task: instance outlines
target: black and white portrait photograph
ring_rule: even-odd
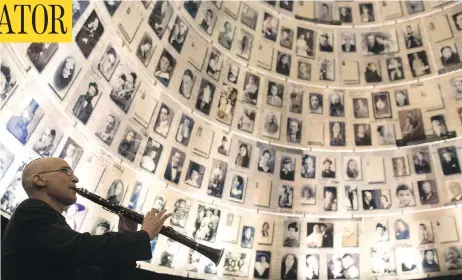
[[[149,137],[143,153],[143,155],[140,162],[140,166],[144,169],[152,173],[155,173],[157,169],[163,150],[163,145],[153,139],[153,138]]]
[[[405,141],[417,141],[425,139],[425,132],[423,122],[421,109],[413,109],[400,111],[399,110],[398,114],[400,122],[400,126],[402,135],[402,139]]]
[[[409,176],[410,174],[410,172],[408,162],[406,157],[402,156],[398,157],[392,157],[392,161],[394,176],[397,177]]]
[[[196,76],[191,69],[186,69],[183,74],[181,81],[181,83],[179,89],[179,93],[184,97],[188,99],[190,99],[193,87],[195,82]]]
[[[321,158],[322,166],[322,173],[321,171],[322,178],[328,179],[335,178],[336,178],[336,162],[334,157],[323,157]]]
[[[310,81],[311,79],[311,65],[309,62],[305,61],[298,61],[297,64],[297,78],[301,80]],[[326,67],[326,74],[326,78],[331,76],[327,76],[333,74],[329,72],[329,71],[333,69],[333,65],[330,65],[329,67],[329,62],[327,62],[328,64],[321,67]]]
[[[296,55],[299,56],[304,57],[311,58],[314,56],[315,50],[314,44],[315,38],[314,39],[315,34],[313,30],[300,27],[297,27],[297,35],[295,44],[296,50]]]
[[[138,45],[136,48],[136,55],[142,64],[147,67],[149,63],[156,48],[156,46],[153,41],[153,37],[147,32],[144,32],[143,36],[142,36]]]
[[[373,3],[361,3],[360,5],[359,3],[360,17],[362,23],[367,23],[374,22],[375,20],[373,5]]]
[[[294,33],[293,29],[283,26],[282,25],[281,29],[280,46],[291,50],[292,49]]]
[[[233,23],[233,21],[228,18],[225,17],[220,27],[218,38],[218,43],[223,47],[229,50],[230,50],[233,42],[235,31],[235,26]]]
[[[193,237],[200,240],[204,240],[210,242],[215,242],[218,226],[220,220],[221,210],[211,207],[206,206],[201,204],[200,203],[198,207],[197,216],[194,225],[193,233]]]
[[[458,12],[458,13],[453,14],[452,17],[457,30],[460,31],[462,30],[462,12]]]
[[[263,136],[271,138],[278,139],[280,138],[281,124],[281,112],[273,111],[269,111],[269,110],[264,112],[264,119],[263,130],[262,134]]]
[[[332,21],[332,4],[329,2],[322,2],[320,1],[315,3],[316,4],[315,9],[315,19],[322,22],[327,22],[327,23]]]
[[[354,33],[348,32],[342,32],[340,35],[341,46],[342,52],[349,53],[356,52],[356,37]]]
[[[333,223],[307,223],[307,234],[306,243],[308,248],[333,248],[334,242],[334,227]]]
[[[245,3],[244,3],[242,7],[241,14],[241,23],[254,30],[255,30],[258,17],[258,12]]]
[[[14,153],[6,146],[2,143],[0,143],[0,180],[2,179],[5,174],[8,170],[15,157]]]
[[[155,70],[154,75],[164,86],[168,87],[169,84],[176,65],[176,59],[165,49],[164,49],[159,60]]]
[[[271,258],[271,252],[269,251],[256,251],[255,264],[254,272],[253,277],[257,279],[269,279],[270,272]]]
[[[355,253],[335,253],[331,254],[327,254],[327,279],[360,279],[360,266],[359,268],[360,263],[359,254]]]
[[[107,10],[111,17],[113,16],[119,7],[121,3],[121,1],[117,1],[111,0],[109,1],[103,1],[104,4],[107,9]]]
[[[376,31],[374,32],[367,32],[361,34],[361,42],[363,53],[363,55],[374,55],[395,53],[399,51],[397,36],[395,31]]]
[[[192,131],[194,127],[194,120],[190,117],[185,114],[183,114],[181,118],[175,138],[177,142],[187,147],[189,143],[190,139],[192,135]]]
[[[414,192],[414,188],[409,184],[399,184],[396,188],[396,196],[398,200],[398,206],[399,208],[412,207],[416,206],[416,201]]]
[[[293,186],[287,185],[280,185],[279,189],[278,204],[279,207],[282,208],[292,209],[293,206],[294,190]]]
[[[462,77],[457,77],[453,79],[452,78],[451,83],[454,97],[458,100],[462,99]]]
[[[422,174],[431,173],[430,155],[428,149],[414,149],[412,153],[412,158],[414,166],[415,173],[418,174]]]
[[[309,185],[303,185],[301,188],[301,205],[315,205],[316,203],[316,186],[308,184]]]
[[[290,76],[291,62],[291,55],[289,54],[278,51],[277,58],[276,68],[276,72],[282,75],[286,76]]]
[[[344,209],[348,211],[354,211],[358,210],[359,206],[358,186],[354,185],[345,185],[344,188],[344,195],[345,195],[343,200],[344,202]],[[357,243],[356,241],[356,246],[353,247],[357,247]]]
[[[156,2],[152,11],[148,19],[148,23],[151,28],[155,32],[159,39],[162,39],[164,33],[167,28],[170,21],[172,17],[174,11],[172,6],[170,2],[162,0]]]
[[[345,146],[346,144],[346,136],[345,123],[343,122],[329,122],[330,145],[333,146]]]
[[[410,105],[409,99],[409,95],[407,89],[399,89],[394,91],[396,103],[397,108],[398,107],[402,107]]]
[[[323,95],[318,93],[310,93],[309,96],[309,105],[310,113],[315,114],[323,114]]]
[[[197,13],[202,3],[201,1],[187,0],[185,0],[183,5],[184,9],[188,12],[193,19],[195,19],[197,15]]]
[[[431,69],[428,60],[427,55],[425,51],[418,51],[420,52],[410,53],[408,55],[408,60],[411,71],[414,78],[420,77],[431,73]]]
[[[247,176],[241,174],[236,173],[232,175],[230,190],[228,199],[231,201],[242,203],[244,202],[246,192],[247,180]]]
[[[307,154],[305,154],[302,156],[301,169],[301,176],[304,178],[308,178],[312,179],[316,177],[316,156]],[[303,195],[303,190],[302,193]]]
[[[296,143],[300,143],[302,135],[302,121],[295,118],[290,118],[290,116],[287,120],[287,125],[286,140],[287,142]]]
[[[390,81],[397,81],[405,79],[403,65],[401,57],[393,57],[391,58],[387,58],[386,60],[386,64],[388,75]]]
[[[220,198],[222,197],[224,186],[225,181],[228,167],[227,163],[216,159],[213,159],[212,166],[212,170],[210,174],[210,178],[207,190],[208,195]]]
[[[260,224],[262,226],[258,229],[257,233],[258,239],[258,244],[267,245],[272,245],[273,241],[273,237],[275,224],[274,221],[263,220]]]
[[[50,123],[42,127],[42,131],[38,133],[40,135],[33,145],[33,149],[42,157],[51,157],[54,153],[62,138],[64,134],[61,128],[54,124]]]
[[[345,6],[340,6],[339,9],[339,17],[341,22],[344,23],[351,23],[353,22],[352,9],[351,7]]]
[[[84,151],[82,147],[78,144],[71,138],[68,138],[59,155],[59,158],[64,159],[74,171]]]
[[[7,64],[6,59],[2,59],[0,63],[1,71],[0,80],[1,78],[0,95],[0,109],[1,109],[17,87],[18,83],[16,73],[10,66],[11,65]]]
[[[262,27],[262,31],[263,37],[269,40],[276,42],[278,30],[279,28],[279,21],[278,17],[265,12],[264,15]]]
[[[266,173],[271,173],[271,175],[274,171],[275,159],[276,152],[275,149],[271,146],[265,146],[267,145],[260,147],[259,151],[258,168],[257,166],[258,171]]]
[[[268,82],[267,100],[267,104],[270,105],[281,108],[283,103],[284,91],[284,85],[271,81]]]
[[[200,28],[204,31],[209,35],[211,35],[215,26],[215,25],[217,18],[217,12],[213,7],[209,6],[202,9],[202,15],[198,18],[200,18],[200,25],[199,23]],[[203,5],[209,5],[209,3],[204,1]]]
[[[206,72],[209,76],[218,81],[220,76],[223,64],[223,60],[219,51],[213,48],[210,52],[210,56],[209,56],[207,65]]]
[[[419,244],[422,245],[429,244],[433,244],[435,241],[435,236],[433,232],[431,221],[427,220],[422,220],[420,221],[416,221],[417,226],[418,224],[418,228]]]
[[[32,63],[33,63],[38,72],[41,73],[42,71],[56,52],[58,48],[58,44],[56,43],[32,43],[28,46],[27,51],[27,55]]]
[[[353,98],[353,102],[354,116],[356,118],[369,118],[369,112],[368,99],[366,98]]]
[[[98,64],[98,69],[100,72],[105,78],[108,82],[110,80],[120,60],[120,58],[117,52],[113,46],[109,44],[100,60]]]
[[[344,172],[345,170],[344,176],[345,180],[362,180],[362,172],[361,161],[361,157],[357,156],[344,156],[343,160],[344,166]]]
[[[176,226],[184,228],[186,224],[188,217],[191,205],[191,202],[184,199],[179,199],[175,202],[170,222],[170,224]]]
[[[78,118],[83,124],[87,124],[87,123],[93,112],[99,100],[103,93],[104,88],[100,81],[100,76],[96,73],[88,72],[80,82],[78,86],[75,90],[76,94],[74,104],[72,108],[72,112],[74,116]]]
[[[171,46],[179,53],[181,53],[184,44],[187,36],[188,34],[189,29],[186,23],[178,16],[176,18],[169,37],[168,40]]]
[[[394,228],[395,236],[396,240],[406,240],[410,239],[410,227],[408,223],[402,219],[397,219],[394,223]]]
[[[441,62],[444,67],[447,67],[459,64],[461,63],[459,55],[455,44],[448,44],[440,48],[440,58]]]
[[[424,2],[419,0],[409,0],[404,2],[407,9],[408,14],[410,15],[418,13],[425,11],[425,9]]]
[[[15,174],[11,179],[8,184],[1,198],[1,202],[0,209],[4,212],[8,213],[12,216],[16,209],[21,202],[28,198],[28,196],[23,188],[21,183],[23,171],[26,164],[24,161],[18,168]]]
[[[301,114],[303,109],[303,98],[304,92],[302,87],[290,84],[288,89],[289,93],[289,110],[292,114],[293,113]]]
[[[354,124],[354,132],[355,142],[356,146],[370,146],[372,145],[371,136],[371,132],[370,125],[368,124]]]
[[[344,93],[342,92],[334,92],[329,95],[329,115],[333,117],[344,117],[345,115],[344,100]]]
[[[152,207],[155,209],[160,211],[164,209],[167,202],[167,201],[163,196],[157,195],[156,194]]]
[[[248,278],[249,272],[250,259],[250,255],[248,253],[236,252],[226,252],[223,268],[223,275],[238,276],[245,277],[243,278]]]
[[[154,131],[158,133],[160,135],[165,138],[167,138],[174,115],[174,113],[171,108],[166,105],[166,104],[162,103],[157,117],[154,126]]]
[[[95,10],[93,10],[81,28],[76,35],[75,40],[80,49],[85,57],[88,58],[100,39],[103,34],[105,29],[100,19]]]
[[[403,28],[403,33],[405,45],[407,49],[411,49],[421,47],[423,44],[423,42],[421,34],[419,25],[415,24],[410,24]]]
[[[411,247],[396,247],[397,264],[403,274],[415,274],[419,272],[418,267],[418,262],[415,249]]]
[[[201,188],[203,179],[204,178],[205,168],[204,166],[191,160],[188,167],[185,178],[185,183],[189,186],[197,188]]]
[[[333,58],[319,58],[318,61],[318,79],[321,81],[335,81],[335,59]]]
[[[78,231],[80,228],[82,224],[88,209],[86,206],[80,203],[74,203],[74,204],[67,206],[64,210],[62,214],[65,218],[66,222],[73,230]]]
[[[381,66],[380,61],[381,60],[374,60],[372,61],[367,61],[363,64],[365,68],[363,73],[364,73],[365,82],[368,83],[377,83],[382,82]]]
[[[241,141],[239,141],[238,144],[238,153],[236,157],[235,162],[236,166],[245,168],[249,168],[249,167],[251,160],[252,149],[252,145]]]
[[[142,142],[142,137],[140,133],[139,133],[129,126],[127,126],[123,135],[123,139],[120,142],[118,148],[118,153],[126,158],[132,162],[133,162],[136,155],[140,146],[141,140]]]
[[[112,88],[109,96],[112,101],[123,111],[127,113],[131,105],[135,95],[141,83],[141,79],[139,78],[137,73],[131,70],[129,66],[125,64],[119,64],[119,65],[111,81]]]
[[[319,32],[318,40],[319,42],[319,51],[324,52],[332,53],[334,49],[333,48],[333,32],[329,31],[321,31],[323,32]]]
[[[220,90],[220,98],[218,102],[218,109],[216,119],[224,124],[231,125],[234,115],[234,110],[236,106],[238,91],[233,87],[223,84]]]
[[[164,178],[167,180],[176,184],[178,184],[183,170],[183,166],[185,162],[186,158],[186,156],[184,152],[175,148],[172,148],[168,161],[164,174]]]
[[[204,114],[209,115],[211,108],[216,87],[215,85],[204,78],[203,78],[201,82],[195,106],[195,108]]]
[[[452,246],[450,246],[445,249],[444,256],[444,261],[446,269],[450,271],[452,270],[461,269],[462,267],[462,247]]]
[[[386,92],[378,92],[372,93],[372,102],[375,120],[376,119],[392,118],[392,112],[391,105],[390,96],[389,92],[385,91]]]
[[[172,239],[168,238],[162,252],[161,251],[160,259],[158,265],[161,266],[173,268],[175,265],[175,258],[178,254],[179,246],[180,244]]]
[[[437,272],[441,272],[438,256],[437,250],[435,249],[428,249],[424,250],[421,250],[422,263],[422,267],[425,273]]]
[[[371,272],[375,275],[379,276],[392,275],[396,275],[396,264],[394,248],[378,247],[379,246],[370,248],[371,268]]]
[[[42,118],[44,114],[43,110],[40,106],[35,99],[28,99],[31,101],[28,103],[23,103],[19,104],[14,108],[13,113],[7,123],[7,128],[10,133],[16,137],[22,144],[26,144],[26,143]],[[19,106],[24,106],[22,108]]]
[[[252,249],[255,238],[255,228],[250,226],[243,226],[242,230],[241,243],[241,247],[244,248]]]
[[[380,242],[389,241],[389,232],[388,221],[386,220],[382,220],[384,221],[378,221],[374,229],[374,237],[375,242]]]
[[[240,130],[245,131],[243,132],[253,133],[256,117],[257,113],[257,109],[251,108],[247,106],[242,106],[241,109],[237,122],[237,128]]]
[[[298,260],[295,254],[291,253],[290,253],[283,255],[281,262],[281,278],[279,279],[297,279]]]
[[[101,235],[109,231],[110,231],[113,226],[109,221],[103,218],[98,218],[94,224],[92,228],[91,233],[93,235]]]
[[[80,61],[79,63],[75,57],[71,55],[64,58],[58,65],[54,73],[53,78],[50,85],[58,96],[62,99],[65,97],[68,91],[81,69]],[[11,75],[9,81],[5,78],[6,83],[5,86],[14,86],[14,80],[12,85],[11,83]],[[2,63],[2,75],[3,73],[3,65]],[[4,77],[8,77],[5,75],[4,73]]]
[[[209,158],[210,153],[213,141],[215,136],[215,132],[211,127],[206,125],[207,124],[199,124],[195,130],[195,131],[192,136],[192,140],[191,141],[192,145],[191,147],[194,153],[204,158]]]
[[[305,275],[307,280],[310,279],[319,279],[319,272],[320,268],[319,255],[317,254],[307,254],[305,259],[306,265],[304,272]]]
[[[253,35],[245,30],[241,28],[237,38],[237,56],[238,56],[248,61],[251,55],[251,54],[253,42]]]
[[[448,197],[451,202],[453,202],[462,201],[462,188],[461,184],[457,181],[447,181],[446,184],[448,191]]]
[[[80,0],[78,1],[72,1],[72,25],[74,26],[76,22],[80,19],[81,16],[85,11],[89,4],[89,1],[84,1]]]
[[[121,179],[115,179],[110,185],[106,194],[106,198],[108,201],[117,205],[120,205],[124,197],[126,191],[126,187]]]
[[[448,176],[446,175],[460,174],[461,172],[457,151],[455,147],[453,146],[449,146],[442,148],[438,148],[438,152],[442,170],[444,175]]]
[[[444,115],[435,115],[430,118],[431,123],[432,127],[433,134],[437,137],[441,137],[448,136],[448,131]]]
[[[299,247],[300,243],[300,238],[301,226],[300,222],[291,220],[285,220],[284,223],[284,232],[283,243],[283,247]],[[283,278],[286,279],[292,279],[290,278]]]
[[[280,165],[280,178],[281,180],[294,181],[295,177],[295,172],[296,160],[294,157],[286,156],[281,156]]]
[[[229,154],[231,143],[231,137],[228,135],[222,135],[219,146],[217,148],[217,152],[222,155],[224,156],[228,156]]]
[[[391,199],[390,194],[388,190],[373,189],[369,189],[367,190],[362,190],[362,199],[363,209],[365,210],[388,209],[391,207]],[[379,229],[376,229],[376,233],[377,235]],[[381,237],[382,239],[386,237]]]
[[[324,211],[337,211],[338,207],[337,187],[329,186],[324,186],[323,191],[323,207]]]
[[[238,79],[239,77],[240,69],[239,64],[228,61],[229,65],[229,67],[227,77],[227,81],[233,84],[237,84]]]

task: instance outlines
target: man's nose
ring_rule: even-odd
[[[78,177],[74,175],[73,174],[72,181],[74,183],[78,183],[79,181]]]

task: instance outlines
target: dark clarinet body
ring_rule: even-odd
[[[182,244],[200,253],[214,262],[217,267],[224,253],[224,249],[217,249],[209,247],[199,243],[193,239],[189,237],[178,232],[171,227],[167,226],[163,226],[159,233]],[[75,188],[74,190],[80,195],[95,203],[101,205],[105,209],[115,214],[119,214],[136,222],[139,224],[143,224],[144,217],[143,215],[122,206],[113,203],[105,199],[82,188]]]

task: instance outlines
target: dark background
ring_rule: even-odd
[[[131,279],[138,280],[152,280],[156,279],[169,280],[177,280],[194,279],[198,279],[196,278],[188,278],[163,274],[159,274],[154,272],[141,269],[136,269],[135,273],[131,276]],[[461,277],[462,273],[458,275],[450,276],[442,276],[431,278],[426,278],[429,279],[454,280],[458,280],[462,279]],[[3,239],[3,234],[9,220],[6,218],[2,216],[1,219],[1,236]],[[254,269],[249,270],[252,272],[253,270]]]

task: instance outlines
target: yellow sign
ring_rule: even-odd
[[[72,0],[2,0],[0,3],[0,42],[72,42]]]

